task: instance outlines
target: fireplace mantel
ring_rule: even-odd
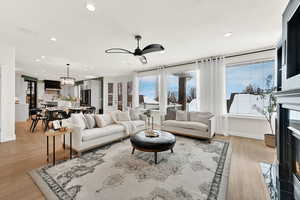
[[[275,97],[276,95],[278,104],[282,104],[283,108],[292,109],[292,110],[296,110],[300,111],[300,88],[297,89],[289,90],[288,90],[277,92],[276,91]]]

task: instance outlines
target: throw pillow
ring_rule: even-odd
[[[109,114],[105,114],[101,115],[95,115],[95,119],[97,127],[102,128],[109,125],[114,123],[114,122],[111,115]]]
[[[77,113],[79,114],[72,114],[71,117],[72,124],[73,124],[81,128],[81,129],[85,129],[87,128],[85,120],[85,118],[82,113]]]
[[[93,114],[87,114],[83,116],[85,117],[87,124],[87,128],[90,129],[95,128],[96,124],[96,122]]]
[[[130,116],[128,111],[123,111],[125,112],[119,112],[118,115],[118,121],[131,121]]]
[[[186,111],[180,111],[180,110],[176,112],[176,120],[179,121],[187,121],[188,119],[188,115]]]
[[[122,111],[116,110],[118,111],[114,111],[110,113],[112,119],[114,123],[118,123],[119,119],[118,121],[118,113]]]

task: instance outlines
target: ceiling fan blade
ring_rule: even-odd
[[[139,56],[139,59],[142,64],[147,64],[147,58],[144,56]]]
[[[120,48],[113,48],[105,50],[105,53],[117,53],[130,54],[134,54],[128,50]]]
[[[142,54],[145,54],[153,52],[164,51],[164,47],[162,45],[158,44],[152,44],[147,46],[142,50]]]

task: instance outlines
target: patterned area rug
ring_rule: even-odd
[[[127,140],[85,153],[80,158],[76,158],[53,166],[47,166],[34,170],[30,174],[47,199],[69,200],[67,199],[90,200],[188,200],[226,199],[226,194],[231,152],[228,142],[220,141],[213,141],[210,145],[205,141],[198,140],[180,137],[177,136],[177,141],[174,148],[174,154],[169,151],[158,153],[158,165],[154,164],[154,153],[143,152],[136,150],[134,155],[131,155],[131,145],[129,140]]]

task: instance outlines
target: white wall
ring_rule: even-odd
[[[61,86],[60,94],[63,96],[71,96],[71,97],[75,96],[74,91],[74,86]]]
[[[117,85],[118,83],[122,83],[123,101],[123,109],[126,109],[127,105],[127,82],[128,82],[133,80],[133,76],[120,76],[116,77],[104,77],[103,86],[103,97],[104,113],[112,112],[117,110],[118,103],[117,94]],[[114,84],[113,95],[113,106],[108,106],[108,83],[112,83]]]
[[[15,96],[19,99],[20,103],[21,104],[25,104],[26,102],[26,91],[27,85],[25,81],[24,82],[24,78],[22,78],[22,74],[17,72],[15,75]]]
[[[0,55],[1,77],[1,104],[0,106],[1,122],[0,142],[4,142],[8,141],[15,140],[16,137],[15,132],[15,48],[0,44]]]
[[[42,81],[37,81],[37,107],[41,107],[40,102],[41,99],[42,101],[45,92],[44,89],[44,82]]]
[[[15,97],[19,99],[19,103],[17,104],[15,104],[15,118],[16,122],[24,122],[28,119],[29,115],[29,106],[26,102],[26,91],[27,85],[23,77],[22,79],[22,74],[17,72],[15,75]]]

